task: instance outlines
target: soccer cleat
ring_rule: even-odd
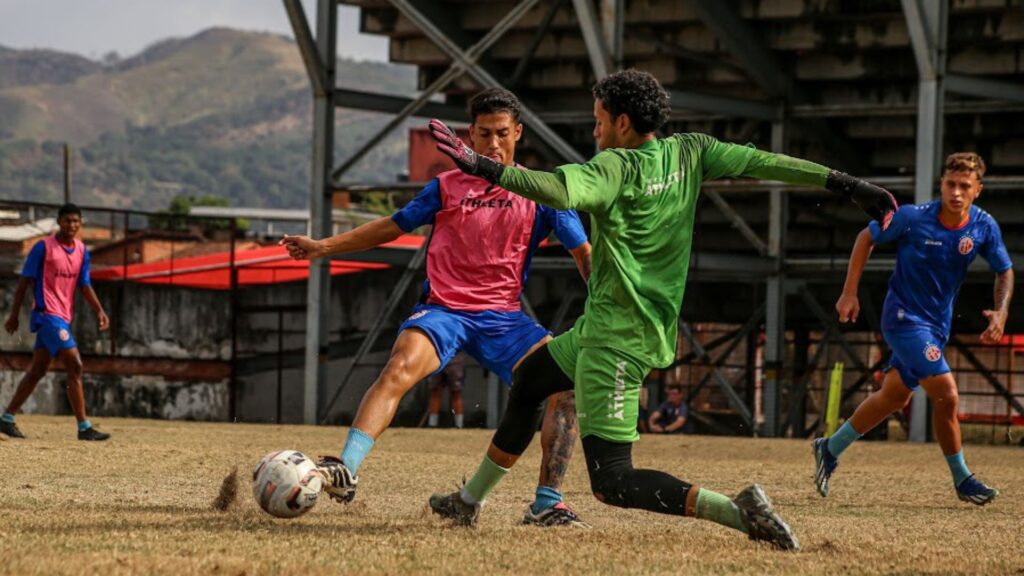
[[[110,434],[101,432],[90,426],[84,430],[78,430],[78,440],[83,441],[104,441],[110,439]]]
[[[961,482],[956,488],[958,498],[962,501],[971,503],[980,506],[984,506],[994,500],[999,494],[998,490],[987,486],[972,474]]]
[[[429,504],[432,512],[444,518],[451,519],[456,526],[475,527],[477,522],[482,504],[470,504],[464,501],[461,496],[461,490],[446,494],[436,493],[429,498]]]
[[[828,449],[828,438],[818,438],[813,442],[812,447],[815,457],[816,463],[815,482],[818,493],[823,497],[827,496],[829,492],[829,485],[830,479],[838,464],[838,459],[831,454]]]
[[[334,500],[346,504],[354,499],[359,477],[352,474],[342,460],[331,456],[322,456],[317,463],[317,467],[324,480],[324,491]]]
[[[545,509],[535,514],[531,505],[528,506],[523,518],[522,524],[527,525],[534,525],[543,527],[564,526],[568,526],[580,528],[591,528],[590,525],[582,521],[579,517],[570,507],[563,503],[559,502],[553,506]]]
[[[18,428],[15,422],[7,422],[0,419],[0,433],[13,438],[25,439],[26,437]]]
[[[744,525],[751,540],[767,542],[780,549],[796,551],[800,549],[799,542],[789,527],[774,510],[769,499],[760,485],[755,484],[744,489],[733,499],[733,503],[740,509]]]

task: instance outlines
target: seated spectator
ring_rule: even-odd
[[[663,403],[650,415],[648,423],[651,432],[664,434],[681,433],[688,419],[688,408],[683,399],[683,388],[677,385],[668,386],[668,400]]]

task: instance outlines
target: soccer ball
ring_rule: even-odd
[[[277,518],[293,518],[308,512],[316,503],[323,486],[323,479],[314,462],[297,450],[285,450],[270,453],[263,457],[254,470],[253,475],[253,490],[254,498],[263,510]]]

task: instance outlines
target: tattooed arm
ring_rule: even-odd
[[[984,315],[989,321],[988,327],[981,335],[981,342],[992,344],[997,343],[1001,340],[1008,315],[1010,302],[1012,298],[1014,279],[1014,273],[1012,268],[996,275],[994,291],[994,309],[982,311]]]

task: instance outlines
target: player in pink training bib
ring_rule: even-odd
[[[575,211],[559,211],[528,200],[484,180],[453,170],[440,174],[398,212],[339,235],[317,241],[303,236],[287,236],[281,241],[295,259],[309,259],[369,249],[432,223],[426,262],[427,276],[420,303],[400,328],[388,364],[363,398],[340,457],[321,460],[321,468],[331,471],[330,495],[347,502],[354,497],[359,467],[377,439],[389,425],[404,394],[425,377],[441,372],[456,354],[463,350],[510,385],[513,371],[531,353],[550,339],[550,332],[520,310],[520,295],[529,272],[532,255],[542,240],[553,232],[572,254],[584,279],[590,272],[590,245]],[[586,526],[563,501],[559,488],[577,436],[574,400],[571,392],[553,397],[542,425],[543,459],[535,500],[525,513],[524,523],[543,526],[563,525]],[[472,97],[470,137],[474,151],[504,165],[513,165],[516,145],[522,134],[519,99],[504,89],[488,89]]]
[[[87,418],[82,378],[82,361],[70,327],[73,318],[75,289],[81,288],[86,301],[96,314],[100,331],[106,330],[110,322],[91,286],[89,270],[89,254],[82,241],[76,238],[82,223],[81,210],[73,204],[66,204],[58,210],[59,232],[36,243],[31,250],[24,264],[11,311],[5,323],[6,330],[12,334],[19,329],[19,314],[25,294],[29,286],[33,286],[34,304],[31,315],[30,330],[37,335],[32,361],[7,408],[0,418],[0,432],[14,438],[26,438],[16,425],[15,415],[47,372],[52,358],[59,358],[66,369],[68,378],[67,392],[71,407],[78,422],[78,440],[101,441],[109,438],[109,434],[99,432]]]

